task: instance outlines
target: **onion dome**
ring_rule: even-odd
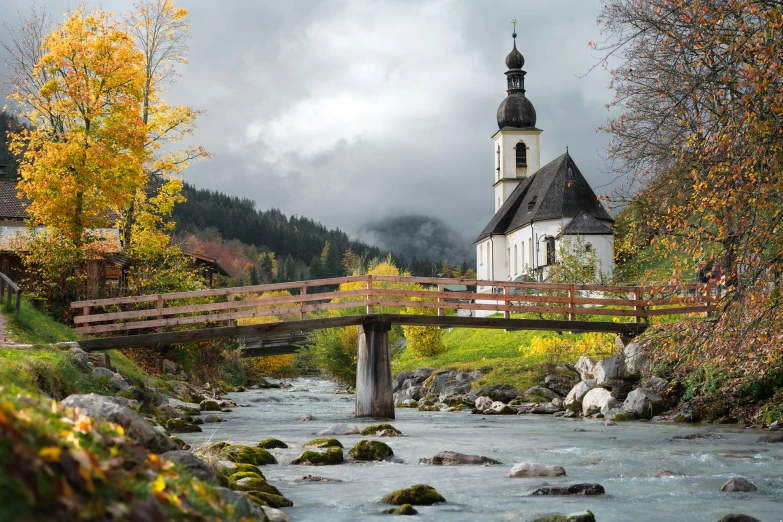
[[[506,64],[509,70],[505,74],[507,78],[507,97],[500,105],[497,112],[497,120],[500,130],[505,127],[524,128],[535,127],[536,121],[536,113],[532,103],[525,97],[524,79],[526,72],[521,69],[524,64],[524,56],[517,50],[515,41],[517,34],[513,33],[514,42],[513,49],[506,58]]]

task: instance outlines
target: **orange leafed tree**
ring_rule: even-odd
[[[19,171],[21,176],[20,188],[32,201],[28,209],[32,223],[44,225],[78,245],[84,242],[86,229],[112,225],[108,210],[125,206],[135,191],[144,186],[145,131],[141,121],[144,76],[141,66],[142,56],[128,36],[108,14],[98,11],[88,13],[80,7],[41,42],[40,59],[29,72],[36,78],[37,92],[31,92],[22,79],[15,83],[10,98],[18,103],[32,126],[13,136],[11,148],[22,157]]]

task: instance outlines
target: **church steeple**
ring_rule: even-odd
[[[525,61],[523,56],[516,47],[516,40],[517,34],[515,30],[516,20],[513,20],[514,30],[512,34],[513,42],[513,48],[506,58],[505,62],[508,69],[505,74],[507,78],[507,98],[503,101],[498,109],[497,118],[499,128],[509,127],[518,128],[534,128],[536,123],[536,114],[533,105],[525,96],[524,80],[526,73],[522,68]]]

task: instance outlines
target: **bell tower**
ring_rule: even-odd
[[[516,20],[512,20],[514,25],[513,40],[513,48],[506,58],[507,97],[501,103],[497,112],[497,119],[499,130],[493,137],[495,162],[494,191],[494,208],[496,213],[522,179],[534,174],[540,168],[540,151],[539,136],[543,130],[536,128],[536,113],[532,104],[525,95],[525,72],[522,68],[525,62],[523,55],[516,48],[516,34],[515,30]]]

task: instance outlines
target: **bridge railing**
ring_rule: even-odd
[[[588,285],[439,278],[363,275],[359,276],[171,293],[79,301],[71,304],[73,309],[81,309],[82,314],[74,318],[77,332],[85,335],[124,332],[142,333],[184,329],[193,325],[234,326],[240,321],[248,322],[257,318],[278,317],[288,320],[307,318],[309,314],[349,308],[360,308],[369,315],[375,313],[376,308],[397,309],[407,308],[409,314],[421,309],[422,315],[445,315],[448,310],[493,313],[502,313],[506,319],[513,314],[562,314],[572,321],[581,316],[608,316],[644,322],[655,316],[711,311],[716,300],[709,285],[695,284],[652,286]],[[462,285],[476,287],[476,291],[447,291],[445,285]],[[295,295],[285,295],[282,291],[299,292]]]

